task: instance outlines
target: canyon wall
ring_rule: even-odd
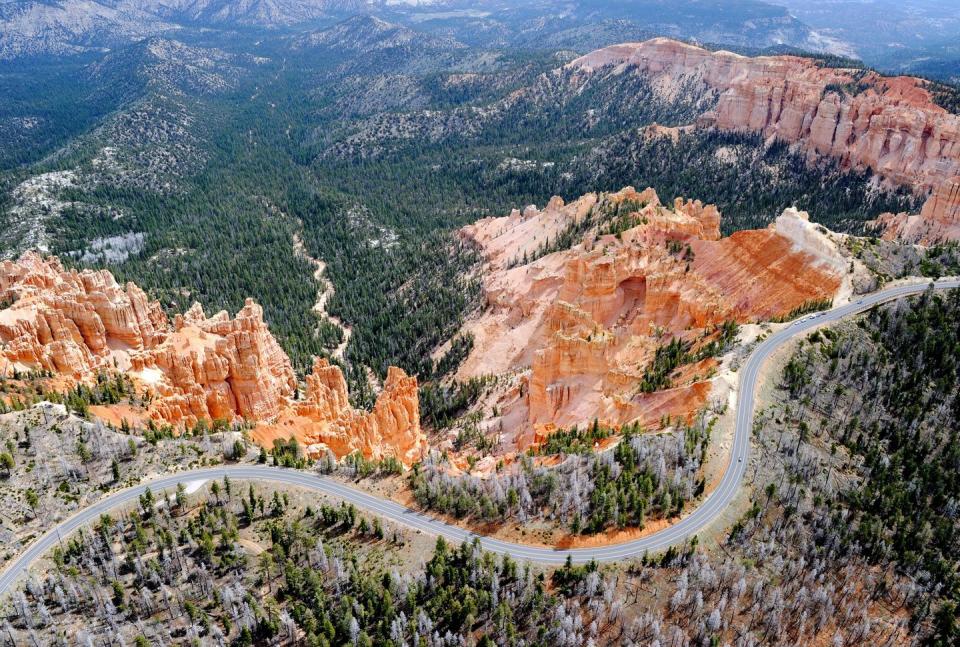
[[[960,118],[933,103],[925,81],[911,77],[885,77],[870,71],[822,67],[814,59],[792,56],[746,57],[723,51],[713,52],[660,37],[646,42],[616,45],[592,52],[568,64],[570,68],[588,74],[604,71],[621,74],[636,71],[652,76],[659,86],[668,90],[682,80],[694,80],[721,93],[715,108],[702,116],[702,123],[723,129],[751,131],[801,145],[813,154],[833,156],[851,168],[867,168],[894,184],[910,186],[922,193],[934,192],[960,174]]]
[[[709,353],[696,354],[719,337],[724,322],[749,323],[784,316],[803,305],[834,298],[847,266],[836,246],[800,213],[789,209],[769,229],[739,232],[727,238],[720,238],[720,215],[714,206],[677,199],[670,207],[661,204],[653,189],[638,192],[630,188],[611,195],[589,195],[567,206],[555,198],[545,210],[528,209],[500,219],[486,219],[461,230],[490,260],[484,282],[487,308],[465,327],[475,338],[475,347],[457,372],[460,379],[489,374],[522,376],[495,406],[500,415],[486,425],[505,430],[507,447],[523,450],[554,428],[588,424],[595,418],[614,427],[635,421],[655,427],[664,416],[687,418],[705,405],[718,363]],[[558,229],[557,223],[581,223],[584,218],[594,219],[580,243],[520,265],[502,263],[529,249],[529,233]],[[691,359],[672,373],[668,386],[648,393],[640,387],[658,349],[673,340],[688,344]],[[612,214],[630,213],[627,228],[603,235]]]
[[[393,367],[372,413],[355,411],[348,402],[345,380],[339,368],[319,360],[307,380],[306,398],[297,400],[297,380],[289,359],[264,323],[262,308],[251,300],[232,318],[224,311],[207,318],[198,303],[170,323],[157,302],[149,300],[135,284],[119,285],[108,271],[66,271],[56,259],[28,253],[15,262],[7,261],[0,265],[0,374],[10,377],[16,372],[49,371],[59,388],[93,381],[99,372],[122,371],[132,379],[139,393],[147,393],[141,416],[178,427],[191,427],[200,420],[257,421],[253,437],[269,446],[276,437],[298,436],[315,454],[330,449],[339,456],[358,451],[370,458],[393,456],[410,465],[427,444],[420,429],[416,379]],[[294,418],[299,422],[287,432],[276,423]]]
[[[960,172],[960,118],[935,105],[921,80],[910,77],[883,77],[873,72],[823,67],[812,59],[794,56],[746,57],[723,51],[714,52],[659,37],[645,42],[617,45],[592,52],[570,63],[569,67],[591,73],[610,65],[622,72],[633,70],[669,78],[694,77],[721,93],[716,108],[703,118],[723,129],[756,131],[791,142],[799,142],[820,154],[831,155],[853,166],[868,168],[898,184],[931,190]]]

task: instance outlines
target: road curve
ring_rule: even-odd
[[[342,498],[365,510],[420,531],[459,542],[477,537],[485,551],[511,555],[514,559],[550,564],[561,564],[569,555],[576,564],[594,559],[603,562],[615,561],[665,549],[695,535],[716,518],[733,501],[746,470],[754,410],[754,400],[760,369],[772,353],[793,337],[821,325],[834,322],[883,302],[923,292],[931,283],[915,284],[897,286],[865,296],[861,300],[814,315],[806,316],[771,335],[758,345],[741,368],[734,441],[730,463],[719,484],[695,510],[670,527],[645,537],[623,543],[593,548],[565,549],[523,545],[477,535],[396,503],[359,490],[334,479],[306,472],[270,466],[224,466],[183,472],[117,492],[82,510],[39,537],[0,574],[0,596],[4,595],[35,560],[55,546],[62,538],[114,508],[135,501],[147,489],[174,492],[178,483],[227,477],[237,480],[267,481],[303,487]],[[960,280],[950,279],[932,282],[937,289],[960,288]]]

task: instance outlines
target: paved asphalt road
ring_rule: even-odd
[[[770,336],[757,346],[741,369],[735,435],[731,461],[719,485],[693,512],[666,529],[632,541],[596,548],[563,550],[517,544],[487,537],[479,537],[484,550],[509,554],[516,559],[549,564],[563,563],[568,555],[577,563],[592,559],[608,562],[639,556],[646,551],[659,551],[695,535],[723,512],[736,495],[747,466],[747,457],[752,429],[755,392],[760,369],[770,355],[791,338],[819,325],[834,322],[882,302],[921,292],[930,284],[924,283],[890,288],[864,297],[859,301],[818,314],[806,316]],[[261,466],[224,466],[183,472],[115,493],[81,511],[35,540],[24,553],[7,567],[0,578],[0,595],[6,594],[14,583],[36,559],[54,547],[62,538],[114,508],[136,500],[146,490],[175,492],[177,484],[221,478],[227,474],[234,480],[268,481],[304,487],[345,499],[365,510],[432,535],[439,535],[458,543],[477,536],[470,532],[323,476],[284,468]],[[960,280],[941,280],[934,284],[939,289],[960,287]]]

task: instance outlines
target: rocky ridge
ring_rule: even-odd
[[[425,439],[420,430],[416,380],[393,368],[372,413],[360,412],[350,406],[341,369],[319,360],[307,380],[306,399],[299,400],[297,380],[289,359],[270,332],[259,305],[249,299],[233,319],[224,311],[207,318],[198,303],[170,323],[157,301],[151,301],[135,284],[120,285],[108,271],[65,271],[58,260],[27,253],[17,261],[5,261],[0,266],[0,375],[40,370],[52,372],[60,385],[70,386],[95,379],[99,372],[122,371],[132,378],[139,391],[146,394],[142,417],[183,428],[195,425],[200,420],[256,421],[264,426],[252,435],[263,443],[293,435],[306,441],[312,454],[330,449],[339,456],[358,451],[369,457],[393,456],[408,464],[425,448]],[[300,423],[294,430],[276,426],[276,422],[293,418]]]
[[[324,30],[311,32],[295,38],[292,43],[292,47],[297,50],[318,48],[335,52],[341,55],[348,52],[364,54],[368,56],[374,52],[384,50],[407,51],[422,53],[443,53],[466,47],[454,39],[435,36],[383,20],[371,14],[358,14]]]
[[[794,56],[764,56],[752,58],[723,51],[710,51],[668,39],[658,38],[643,42],[617,45],[591,52],[568,65],[587,74],[611,67],[618,73],[636,72],[669,78],[696,77],[707,86],[721,92],[716,108],[702,116],[704,121],[723,129],[758,131],[771,137],[798,143],[819,154],[830,155],[856,167],[868,167],[890,181],[929,191],[960,172],[960,118],[935,105],[922,80],[911,77],[885,77],[870,71],[822,67],[813,59]]]
[[[99,51],[152,36],[178,30],[177,25],[132,3],[122,4],[80,0],[63,0],[59,2],[31,1],[22,2],[6,2],[0,5],[0,60],[10,60],[22,57],[51,55],[62,56]]]
[[[596,418],[603,424],[618,426],[636,421],[654,427],[667,417],[687,418],[706,404],[719,361],[710,353],[697,353],[719,338],[725,322],[749,323],[774,319],[811,304],[831,300],[841,287],[846,271],[845,261],[831,241],[799,211],[788,210],[767,229],[738,232],[727,238],[720,238],[720,214],[714,206],[680,199],[664,206],[651,188],[641,192],[628,188],[616,194],[589,194],[568,205],[555,197],[542,212],[531,206],[506,217],[485,219],[463,229],[461,235],[477,244],[488,263],[484,283],[487,308],[464,328],[475,336],[474,348],[457,373],[459,380],[489,374],[516,376],[494,406],[500,415],[486,422],[488,429],[511,430],[501,440],[509,448],[524,450],[558,427],[588,424]],[[670,372],[667,387],[644,390],[641,386],[658,351],[675,339],[688,348],[689,359]],[[594,222],[570,247],[512,267],[534,248],[533,233],[553,237],[566,226],[582,226],[586,217]],[[623,224],[611,232],[610,222]]]
[[[652,76],[666,93],[683,79],[694,80],[720,93],[716,106],[702,115],[701,124],[727,130],[751,131],[803,146],[812,155],[830,156],[853,168],[868,168],[891,183],[910,186],[920,192],[934,192],[960,174],[960,118],[935,104],[923,80],[911,77],[885,77],[871,71],[823,67],[812,59],[794,56],[766,56],[750,58],[723,51],[714,52],[661,37],[640,43],[626,43],[597,50],[570,63],[568,67],[585,75],[641,73]],[[937,205],[929,205],[920,218],[942,213]]]

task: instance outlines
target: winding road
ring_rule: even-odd
[[[177,484],[230,477],[235,480],[267,481],[303,487],[344,499],[367,511],[423,532],[444,537],[457,543],[478,537],[484,549],[495,553],[511,555],[515,559],[548,564],[561,564],[569,555],[576,564],[594,559],[605,563],[639,556],[647,551],[654,552],[682,542],[698,533],[720,515],[735,498],[746,470],[754,412],[754,401],[760,370],[769,356],[793,337],[821,325],[834,322],[884,302],[923,292],[931,283],[916,283],[897,286],[864,296],[861,300],[823,312],[806,316],[770,335],[756,347],[740,370],[735,432],[730,462],[719,484],[694,511],[666,529],[632,541],[594,548],[564,549],[524,545],[478,535],[391,501],[364,492],[336,480],[311,473],[270,466],[226,466],[182,472],[117,492],[82,510],[39,537],[0,574],[0,596],[5,595],[34,561],[75,530],[113,509],[136,500],[146,490],[175,492]],[[960,279],[933,281],[935,289],[960,288]]]

